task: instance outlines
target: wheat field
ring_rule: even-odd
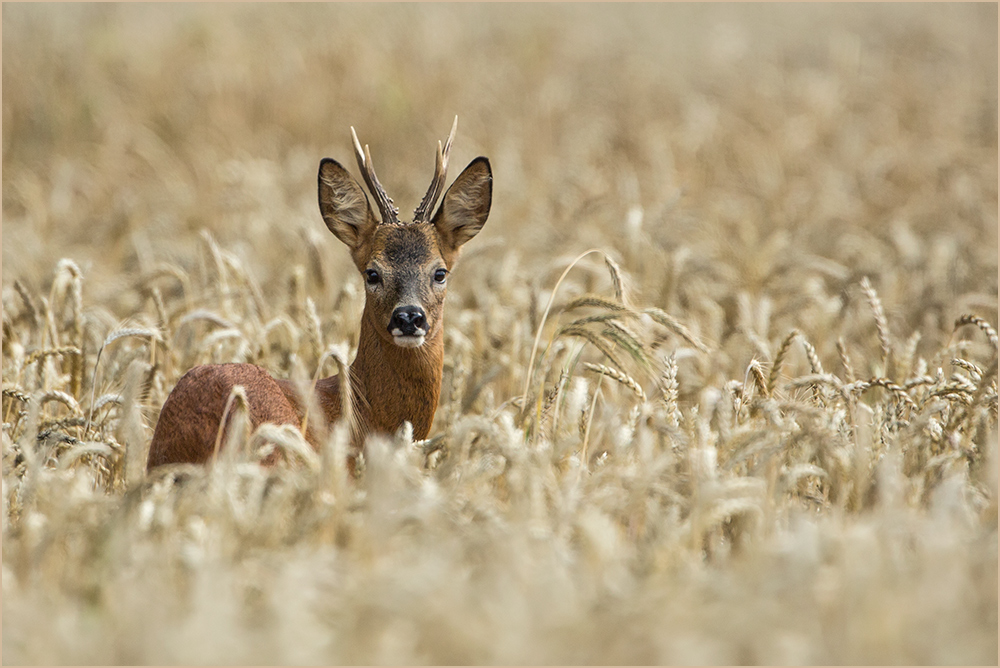
[[[997,664],[997,456],[997,5],[21,5],[3,4],[3,662],[9,664],[369,664]],[[369,440],[357,480],[345,470],[346,432],[338,428],[317,453],[287,429],[236,430],[214,466],[143,470],[158,411],[179,377],[196,363],[252,361],[278,377],[307,382],[353,356],[365,291],[344,247],[325,229],[316,204],[316,167],[327,155],[354,169],[349,127],[369,145],[382,182],[405,214],[418,203],[455,113],[461,117],[450,178],[478,154],[491,157],[494,176],[493,212],[449,279],[442,397],[429,440],[415,442],[406,431]],[[272,469],[255,463],[276,447],[287,456]]]

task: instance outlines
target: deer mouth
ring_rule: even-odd
[[[398,346],[405,348],[415,348],[421,346],[425,340],[425,334],[421,333],[407,334],[395,333],[399,331],[398,329],[392,332],[393,338],[393,342]]]

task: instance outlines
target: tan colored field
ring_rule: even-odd
[[[3,663],[792,663],[997,664],[997,632],[997,5],[380,5],[3,5]],[[337,345],[355,346],[364,289],[344,247],[325,229],[316,205],[316,168],[325,155],[354,168],[349,126],[368,144],[389,193],[408,214],[430,181],[434,149],[459,114],[451,177],[476,155],[490,156],[495,179],[492,214],[451,277],[442,399],[429,440],[415,443],[404,433],[370,442],[360,480],[347,479],[341,430],[317,453],[267,430],[231,444],[215,466],[144,473],[145,456],[160,407],[180,375],[198,362],[253,361],[279,377],[303,380],[334,372]],[[290,464],[259,468],[260,446],[285,448]]]

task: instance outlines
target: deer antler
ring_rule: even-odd
[[[443,147],[439,140],[434,176],[426,194],[414,212],[413,223],[426,222],[430,218],[437,200],[441,194],[445,183],[450,148],[457,130],[458,116],[456,115],[449,137]]]
[[[352,125],[351,130],[358,166],[368,187],[375,199],[381,215],[381,224],[398,224],[398,208],[394,206],[393,200],[387,194],[377,178],[374,169],[369,149],[367,145],[362,149],[356,133]]]

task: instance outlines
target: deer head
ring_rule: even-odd
[[[362,148],[352,127],[352,134],[358,166],[380,212],[380,218],[376,218],[363,189],[342,165],[327,157],[320,162],[318,178],[319,206],[324,221],[333,234],[348,246],[354,263],[363,276],[366,288],[366,300],[363,318],[385,340],[405,348],[418,347],[441,332],[444,301],[449,275],[462,245],[476,235],[485,223],[491,206],[492,176],[489,162],[484,156],[473,160],[447,190],[436,213],[430,215],[444,186],[449,152],[457,127],[457,116],[450,135],[443,148],[439,141],[434,176],[426,194],[415,211],[412,222],[405,223],[398,221],[398,211],[376,177],[368,146]]]

